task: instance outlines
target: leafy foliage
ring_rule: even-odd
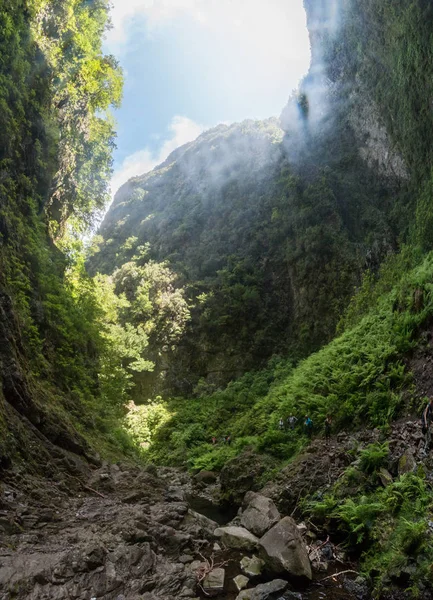
[[[398,416],[403,400],[403,392],[410,389],[411,377],[402,361],[402,357],[415,346],[419,328],[433,313],[433,255],[429,254],[422,264],[403,276],[391,290],[378,297],[377,304],[357,324],[349,328],[329,344],[294,367],[283,360],[271,362],[267,370],[248,374],[205,398],[167,400],[167,407],[172,416],[158,432],[149,451],[153,458],[170,462],[174,455],[178,458],[176,433],[200,424],[200,434],[196,441],[210,443],[212,437],[231,434],[235,449],[237,440],[241,449],[245,438],[250,445],[284,461],[295,455],[306,441],[302,426],[304,415],[309,415],[313,420],[315,432],[321,433],[326,415],[332,414],[335,429],[356,427],[367,424],[383,427]],[[365,450],[361,458],[361,468],[367,473],[372,473],[385,459],[388,452],[386,446],[373,446]],[[297,429],[278,431],[279,418],[285,421],[291,414],[298,417]],[[186,445],[183,452],[183,462],[193,456]],[[417,290],[423,290],[422,301]]]
[[[288,162],[281,131],[274,120],[244,123],[229,127],[221,126],[200,136],[197,141],[176,151],[159,169],[129,182],[121,188],[101,227],[89,265],[91,272],[111,272],[113,265],[122,270],[136,252],[145,246],[150,259],[163,263],[178,276],[177,286],[184,289],[193,311],[177,352],[168,361],[167,383],[173,394],[190,394],[201,378],[218,386],[246,371],[261,366],[273,355],[305,356],[331,338],[343,310],[366,265],[366,254],[372,255],[369,265],[375,269],[385,253],[393,249],[394,237],[388,217],[389,185],[360,159],[347,112],[342,112],[330,137],[305,141],[301,168]]]
[[[414,590],[421,581],[429,582],[431,576],[430,567],[433,556],[431,545],[429,541],[428,524],[429,515],[432,508],[432,491],[422,475],[405,474],[386,487],[366,491],[361,489],[355,497],[344,497],[340,500],[331,492],[319,501],[311,501],[306,508],[307,512],[322,523],[326,522],[328,527],[337,525],[340,531],[346,535],[345,540],[348,549],[352,551],[356,549],[361,550],[365,573],[373,578],[378,594],[395,582],[407,584],[411,580]]]

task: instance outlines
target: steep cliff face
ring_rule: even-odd
[[[193,316],[177,347],[161,355],[149,391],[190,392],[201,378],[211,385],[220,385],[277,354],[304,356],[333,337],[335,327],[353,291],[367,268],[374,271],[408,233],[409,220],[408,191],[413,173],[396,135],[389,128],[388,110],[380,100],[370,76],[374,57],[364,51],[371,37],[376,44],[377,30],[373,5],[363,6],[354,0],[306,1],[312,51],[311,67],[296,97],[291,98],[280,119],[218,127],[172,154],[166,162],[147,175],[133,179],[120,189],[100,229],[98,251],[90,261],[90,270],[110,273],[135,256],[138,248],[146,246],[149,259],[167,262],[179,276],[178,284],[186,290]]]
[[[95,168],[95,160],[103,169],[110,170],[109,143],[113,134],[109,121],[104,119],[103,112],[118,96],[120,77],[112,60],[101,53],[101,38],[107,19],[107,8],[104,3],[78,3],[74,0],[45,0],[38,2],[21,0],[3,3],[0,9],[0,185],[0,470],[11,466],[54,477],[63,458],[70,452],[91,458],[93,451],[78,430],[77,414],[82,414],[86,422],[92,412],[88,410],[98,394],[98,339],[90,333],[87,308],[74,294],[66,278],[72,261],[53,244],[53,237],[63,230],[67,216],[74,215],[77,222],[89,220],[97,205],[101,206],[106,196],[107,180],[102,171],[95,188],[88,178],[88,172]],[[84,46],[82,33],[89,37]]]

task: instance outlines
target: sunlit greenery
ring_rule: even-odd
[[[320,40],[332,114],[316,131],[309,121],[314,111],[314,75],[308,75],[290,102],[301,111],[305,136],[293,152],[290,126],[283,133],[276,119],[215,128],[178,152],[158,170],[130,182],[118,196],[98,236],[85,245],[80,235],[95,223],[107,201],[114,143],[114,123],[109,111],[121,100],[122,74],[116,60],[102,52],[102,37],[109,23],[109,0],[17,0],[0,2],[0,311],[1,320],[0,377],[19,383],[20,391],[4,399],[46,436],[61,440],[56,424],[78,440],[108,456],[134,454],[156,463],[217,470],[246,450],[263,456],[267,466],[263,481],[299,454],[309,442],[302,424],[307,413],[314,421],[314,435],[322,436],[325,417],[332,412],[335,431],[377,426],[384,434],[403,409],[420,413],[407,358],[420,344],[421,334],[433,318],[432,191],[432,7],[429,2],[351,1],[343,3],[340,32]],[[354,452],[357,459],[326,494],[307,498],[301,508],[317,525],[341,537],[348,551],[362,558],[362,568],[379,592],[396,581],[412,588],[431,584],[432,553],[429,535],[433,493],[422,469],[395,479],[382,489],[378,470],[387,465],[390,450],[385,440]],[[8,429],[8,413],[0,403],[0,454],[16,461],[19,443]],[[398,174],[364,155],[378,140],[396,158]],[[296,415],[296,428],[279,430],[278,421]],[[369,126],[357,132],[356,120]]]

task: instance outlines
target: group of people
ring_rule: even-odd
[[[229,435],[225,435],[227,436],[222,436],[221,441],[221,443],[229,445],[231,444],[231,436]],[[218,440],[216,436],[213,436],[212,439],[212,445],[214,445],[218,444]]]
[[[433,421],[433,397],[432,397],[423,411],[421,419],[422,425],[422,429],[425,439],[424,451],[428,453],[430,449],[432,438],[431,426]],[[279,420],[279,430],[284,431],[285,429],[294,430],[297,424],[299,419],[292,414],[286,419],[286,423],[281,417]],[[314,426],[313,422],[309,415],[305,415],[303,422],[303,429],[307,436],[311,439],[313,434]],[[326,442],[329,443],[331,437],[332,419],[329,414],[324,421],[324,432]],[[226,435],[221,438],[221,444],[231,445],[231,435]],[[212,445],[218,444],[218,440],[216,436],[212,436]]]
[[[430,450],[432,442],[433,405],[433,397],[431,397],[423,410],[421,418],[422,430],[425,442],[424,445],[424,452],[427,454]],[[290,415],[287,419],[285,425],[283,418],[279,418],[279,429],[282,431],[286,429],[286,424],[288,429],[294,430],[299,419],[293,415]],[[303,429],[307,436],[311,439],[313,433],[314,425],[312,420],[309,415],[305,415],[303,422]],[[329,414],[324,421],[324,429],[325,439],[328,443],[331,437],[332,419]]]
[[[307,436],[311,439],[313,433],[314,425],[312,420],[309,415],[305,415],[303,422],[303,428]],[[324,424],[324,428],[325,438],[327,442],[330,441],[331,434],[332,418],[328,415],[325,420]],[[298,418],[291,414],[287,419],[287,429],[294,430],[296,425],[298,421]],[[283,418],[280,418],[279,423],[279,429],[282,431],[286,429],[286,426]],[[433,416],[433,406],[432,408],[432,418]]]

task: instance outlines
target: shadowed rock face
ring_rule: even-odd
[[[244,504],[248,504],[241,517],[241,524],[247,529],[257,536],[261,536],[280,520],[281,516],[272,500],[261,495],[250,492],[245,495]]]
[[[289,584],[285,581],[280,579],[277,579],[270,582],[263,584],[261,584],[256,587],[252,589],[246,590],[241,591],[235,600],[270,600],[277,597],[285,591]]]
[[[259,541],[260,554],[265,561],[268,569],[277,574],[282,574],[286,573],[295,577],[312,579],[312,574],[311,567],[305,544],[297,528],[295,521],[290,517],[285,517],[262,537]]]
[[[251,490],[256,491],[259,489],[259,483],[261,475],[266,471],[267,466],[270,462],[268,457],[259,455],[247,449],[245,452],[229,461],[225,464],[220,474],[221,491],[225,499],[238,505],[242,504],[245,494]]]
[[[6,481],[0,495],[0,503],[5,516],[0,525],[0,536],[2,543],[2,558],[0,566],[0,598],[9,598],[9,594],[18,600],[40,600],[45,597],[55,600],[89,599],[93,597],[116,600],[121,597],[130,600],[138,600],[148,595],[155,600],[174,600],[180,597],[194,595],[197,577],[187,564],[202,547],[207,534],[202,528],[201,519],[192,512],[188,513],[188,503],[166,500],[167,490],[173,484],[190,492],[190,481],[186,475],[170,470],[159,469],[157,477],[126,464],[103,467],[80,477],[96,493],[74,490],[78,478],[67,477],[55,483],[40,481],[37,489],[35,478],[21,478],[19,489],[14,497]]]

